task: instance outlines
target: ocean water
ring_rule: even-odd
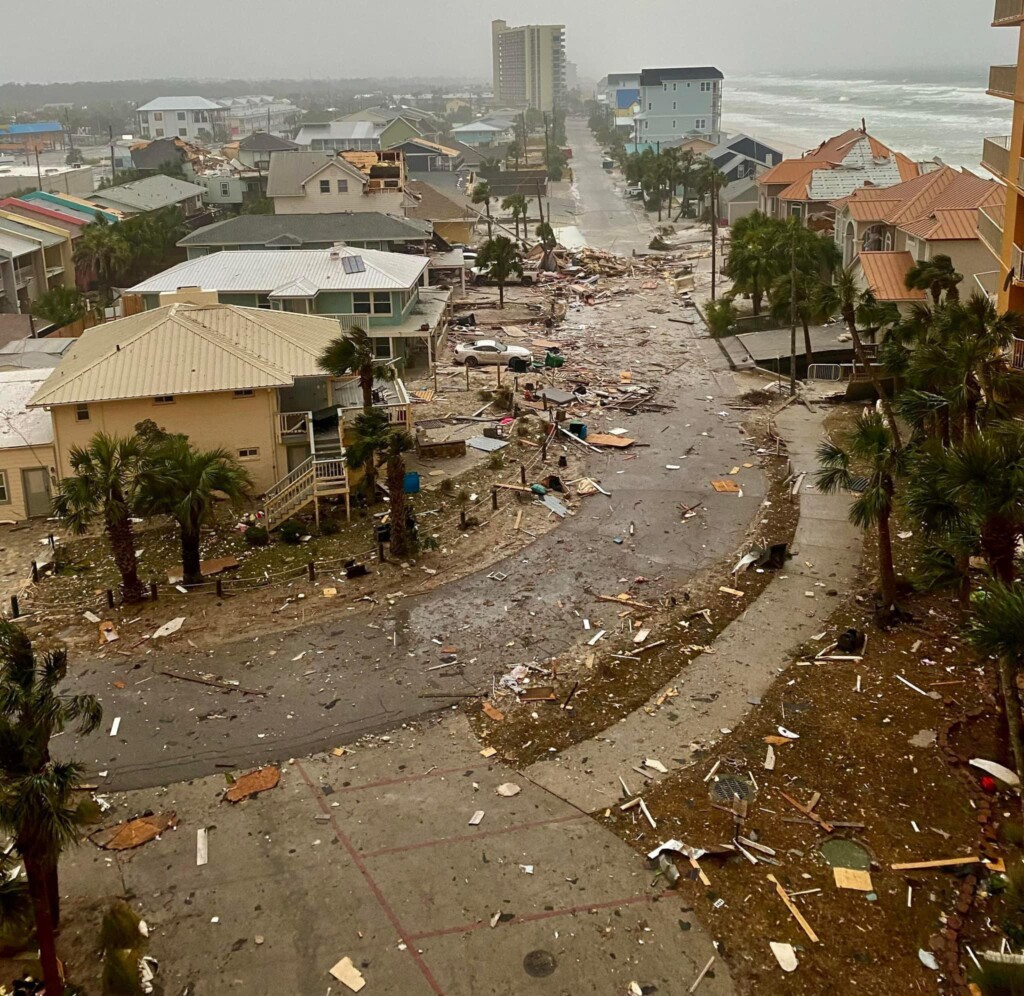
[[[1012,114],[1011,101],[986,95],[987,66],[974,71],[954,70],[888,77],[851,74],[808,74],[798,77],[770,74],[726,76],[723,93],[723,130],[750,134],[770,144],[774,138],[788,155],[813,147],[829,137],[860,125],[863,117],[870,134],[916,161],[940,157],[945,163],[982,172],[980,162],[983,138],[1009,134]]]

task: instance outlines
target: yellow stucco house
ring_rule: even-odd
[[[348,494],[350,485],[345,458],[345,414],[361,407],[353,377],[332,378],[319,366],[319,355],[342,330],[337,319],[218,304],[177,303],[88,329],[27,403],[30,409],[48,408],[52,424],[54,462],[57,478],[70,473],[69,452],[73,446],[84,446],[97,431],[128,436],[147,418],[169,433],[185,433],[197,447],[226,449],[251,473],[271,528],[320,497]],[[378,387],[376,404],[387,409],[392,421],[411,427],[410,402],[403,383],[399,380]]]

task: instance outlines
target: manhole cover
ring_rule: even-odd
[[[524,969],[529,976],[538,978],[550,976],[556,970],[557,962],[553,954],[547,951],[539,949],[530,952],[524,958],[523,963]]]
[[[750,781],[740,777],[725,775],[717,778],[711,785],[709,794],[713,801],[724,803],[730,803],[735,797],[749,801],[755,796],[755,790]]]
[[[841,838],[833,838],[824,842],[818,849],[829,866],[859,870],[870,870],[872,859],[870,854],[865,847],[854,841]]]

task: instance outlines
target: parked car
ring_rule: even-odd
[[[532,353],[524,347],[487,339],[461,343],[454,349],[454,362],[472,367],[480,365],[507,365],[512,359],[519,359],[530,365],[533,360]]]
[[[483,267],[473,266],[470,271],[475,285],[484,285],[494,282],[491,273],[491,266]],[[524,269],[524,272],[521,278],[513,277],[508,283],[518,283],[524,286],[531,286],[534,282],[534,277],[530,271]]]

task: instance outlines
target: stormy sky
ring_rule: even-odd
[[[0,0],[0,81],[33,82],[171,77],[445,77],[489,77],[490,69],[489,20],[500,16],[512,23],[566,23],[568,59],[578,63],[581,77],[596,79],[605,73],[658,65],[717,64],[727,73],[766,71],[795,76],[801,68],[839,73],[979,67],[1015,60],[1015,30],[990,28],[994,0],[640,0],[630,3],[604,3],[591,0],[389,0],[367,3],[356,0],[246,0],[242,3],[205,0],[48,0]],[[33,42],[33,25],[41,32]]]

